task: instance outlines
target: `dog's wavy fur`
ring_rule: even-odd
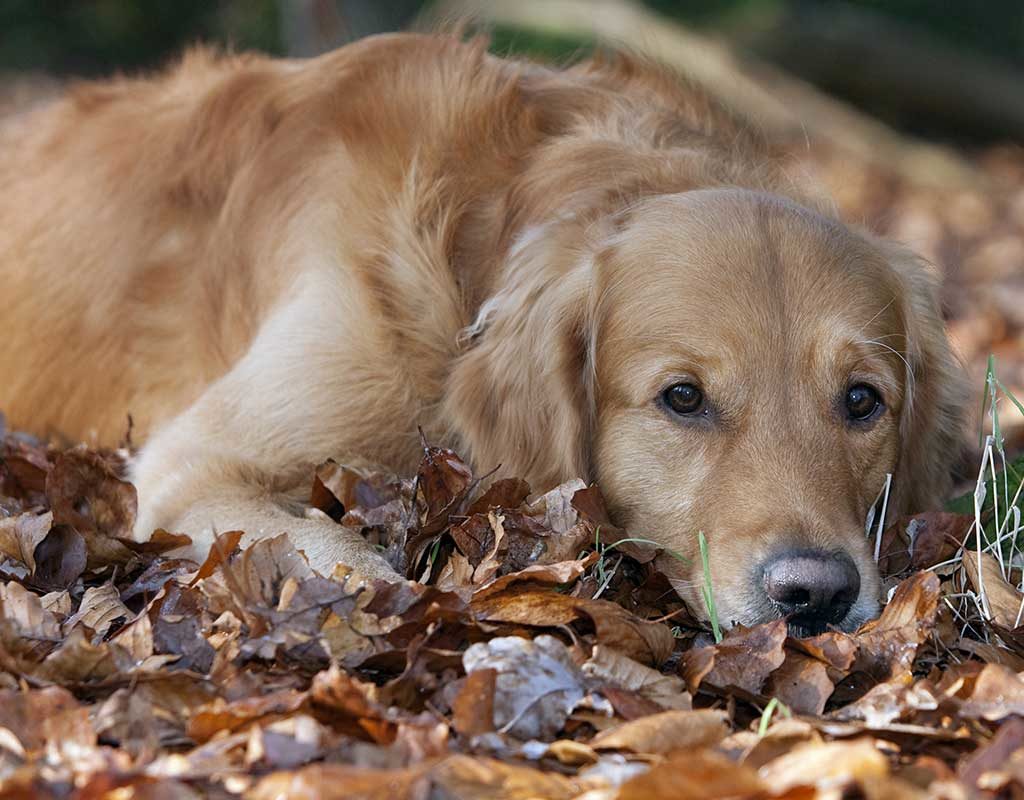
[[[13,426],[109,444],[121,439],[129,412],[144,446],[134,472],[140,495],[139,537],[160,526],[190,533],[202,550],[214,529],[244,528],[253,538],[287,530],[322,570],[339,560],[371,575],[388,575],[387,567],[358,537],[300,508],[313,465],[328,456],[409,471],[420,457],[418,431],[461,450],[479,468],[526,476],[537,490],[575,475],[600,480],[619,519],[692,556],[697,528],[706,531],[725,621],[765,616],[750,568],[779,542],[809,541],[852,552],[865,585],[851,624],[871,613],[877,584],[861,525],[888,471],[896,473],[892,512],[934,506],[947,487],[946,469],[957,444],[964,393],[943,332],[933,274],[907,251],[841,225],[814,188],[805,190],[750,132],[676,77],[626,57],[557,70],[490,57],[483,42],[397,34],[369,39],[308,62],[193,51],[166,74],[77,86],[61,101],[6,122],[0,132],[0,404]],[[748,364],[715,399],[720,415],[699,430],[655,406],[661,385],[685,363],[714,392],[713,364]],[[851,372],[866,370],[886,394],[888,413],[870,431],[852,432],[829,415]],[[671,564],[680,592],[702,613],[692,571]],[[687,347],[687,358],[666,367],[658,344]],[[695,357],[723,345],[728,357]]]

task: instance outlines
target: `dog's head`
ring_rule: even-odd
[[[797,632],[820,631],[830,624],[850,630],[877,611],[879,580],[865,521],[874,505],[876,525],[884,502],[891,513],[934,506],[947,487],[946,473],[959,439],[962,396],[958,370],[949,352],[932,275],[912,254],[776,196],[735,189],[717,189],[658,196],[591,226],[582,238],[560,229],[527,232],[511,256],[507,286],[483,309],[483,334],[453,372],[451,403],[462,436],[480,467],[502,462],[540,483],[580,474],[598,481],[619,523],[685,557],[685,563],[665,555],[662,566],[691,608],[705,616],[698,531],[707,539],[713,590],[721,622],[749,624],[786,615]]]

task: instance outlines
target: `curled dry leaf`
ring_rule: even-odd
[[[73,587],[86,568],[88,555],[85,539],[73,528],[67,525],[57,525],[52,527],[35,549],[36,567],[31,579],[34,585],[44,589],[66,590]]]
[[[463,654],[463,662],[468,676],[479,670],[493,670],[496,674],[493,707],[495,728],[521,739],[535,739],[550,740],[561,730],[570,714],[586,693],[585,679],[564,645],[554,637],[542,635],[531,640],[514,637],[501,637],[473,645]]]
[[[191,717],[188,728],[189,735],[198,742],[204,742],[223,731],[232,732],[258,721],[282,716],[296,711],[308,703],[307,693],[284,689],[267,695],[245,698],[231,702],[226,702],[221,698],[217,698],[209,704],[197,710]]]
[[[118,620],[126,620],[133,615],[122,601],[116,588],[111,582],[100,586],[87,588],[79,605],[79,610],[65,622],[64,630],[69,631],[79,624],[85,625],[102,639]]]
[[[734,687],[752,694],[758,694],[770,674],[782,665],[785,659],[783,648],[787,634],[787,625],[782,619],[751,627],[737,626],[729,630],[719,644],[692,650],[686,653],[680,663],[680,671],[691,694],[704,684],[721,689]]]
[[[44,607],[39,597],[31,593],[19,584],[11,582],[6,584],[0,584],[0,618],[4,628],[9,628],[14,637],[41,642],[60,642],[62,638],[60,626],[53,614]],[[14,643],[8,641],[8,647]],[[9,639],[5,634],[4,639]]]
[[[615,650],[603,645],[595,645],[591,657],[581,667],[584,674],[595,682],[601,692],[608,696],[608,687],[614,687],[631,692],[654,704],[658,710],[689,710],[692,706],[692,699],[681,679],[674,675],[667,675],[644,665]],[[616,706],[616,699],[609,697],[612,703]]]
[[[1024,716],[1024,680],[1018,674],[1007,668],[997,664],[987,664],[975,678],[972,691],[959,710],[960,715],[969,719],[984,719],[990,721],[998,721],[1013,715]]]
[[[725,738],[729,730],[727,713],[714,710],[677,710],[658,713],[625,723],[597,734],[590,744],[595,749],[625,750],[640,754],[662,754],[677,750],[690,749],[713,746]]]
[[[966,759],[959,771],[959,776],[967,786],[990,791],[999,791],[1016,782],[1018,791],[1024,788],[1024,719],[1014,718],[1001,727],[990,741]]]
[[[990,616],[990,620],[1005,628],[1014,629],[1024,617],[1024,595],[1006,581],[994,555],[982,551],[980,563],[977,551],[966,549],[962,553],[964,574],[971,586],[979,597],[984,593],[984,601]]]
[[[37,570],[34,555],[36,548],[50,530],[53,522],[53,513],[48,511],[43,513],[26,512],[12,517],[4,518],[0,517],[0,553],[25,565],[31,574]]]
[[[820,715],[834,689],[834,684],[829,677],[827,665],[819,660],[792,650],[787,650],[782,665],[771,674],[765,688],[765,695],[776,698],[794,713]]]
[[[883,575],[896,575],[909,571],[925,570],[952,559],[961,547],[974,520],[973,516],[946,512],[928,512],[908,517],[901,517],[884,531],[880,548],[879,568]]]
[[[86,539],[89,567],[110,563],[125,563],[131,559],[135,552],[119,540],[130,539],[137,512],[138,502],[134,485],[120,479],[109,462],[97,453],[79,447],[59,454],[46,478],[46,492],[56,522],[71,526]]]
[[[878,619],[867,623],[858,630],[855,636],[859,646],[854,668],[865,672],[879,680],[886,680],[910,669],[919,646],[931,632],[935,624],[939,598],[940,580],[934,572],[919,572],[903,581]]]
[[[761,767],[758,772],[761,779],[777,794],[799,787],[835,787],[886,778],[889,773],[888,761],[871,740],[858,740],[850,742],[810,742],[799,746]]]
[[[438,761],[430,761],[399,770],[363,768],[334,764],[311,765],[296,772],[275,773],[263,778],[247,796],[252,800],[354,800],[417,800],[421,798],[491,798],[503,800],[574,800],[590,787],[584,781],[491,759],[454,755]]]
[[[676,800],[683,797],[692,800],[718,800],[722,798],[761,798],[769,795],[768,787],[751,768],[739,765],[712,750],[698,750],[694,752],[678,751],[646,772],[624,783],[616,796],[616,800]]]
[[[661,623],[650,623],[639,619],[618,605],[608,601],[573,597],[553,592],[530,589],[518,592],[514,586],[501,592],[473,599],[471,607],[483,620],[538,626],[559,626],[582,620],[591,622],[595,630],[598,642],[622,652],[635,660],[648,664],[662,664],[674,649],[674,639],[668,627]]]
[[[472,736],[495,731],[494,713],[495,695],[497,687],[497,671],[492,668],[480,668],[468,673],[458,694],[452,704],[454,728],[463,736]]]
[[[583,575],[586,570],[596,562],[599,557],[597,553],[592,553],[579,560],[565,561],[549,564],[534,564],[516,572],[510,573],[497,578],[476,590],[474,598],[479,600],[498,593],[514,583],[532,583],[552,585],[570,584]]]

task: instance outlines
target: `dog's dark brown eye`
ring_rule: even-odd
[[[848,388],[845,399],[845,405],[848,417],[853,421],[865,421],[871,418],[881,406],[881,399],[877,391],[871,386],[864,384],[858,384]]]
[[[692,383],[679,383],[671,386],[663,392],[663,400],[669,408],[676,413],[684,415],[694,414],[702,409],[704,405],[704,397],[700,389]]]

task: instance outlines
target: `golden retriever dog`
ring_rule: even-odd
[[[802,191],[752,134],[680,80],[632,59],[607,59],[562,70],[496,58],[480,43],[439,36],[391,35],[365,40],[307,62],[193,52],[165,75],[77,86],[58,102],[7,121],[0,134],[0,404],[14,427],[111,444],[122,438],[129,412],[144,443],[132,473],[141,498],[137,537],[159,528],[188,533],[202,556],[215,530],[244,529],[251,539],[286,532],[320,571],[341,562],[370,577],[397,577],[361,538],[303,508],[314,465],[326,458],[412,471],[421,455],[419,433],[464,453],[477,469],[523,476],[538,490],[577,475],[600,484],[617,522],[690,559],[663,563],[680,594],[702,616],[697,532],[707,535],[714,590],[723,624],[788,617],[796,630],[851,629],[877,611],[879,580],[864,522],[891,474],[890,514],[934,506],[947,488],[947,467],[958,441],[963,394],[938,307],[935,277],[911,252],[840,223],[816,190]]]

